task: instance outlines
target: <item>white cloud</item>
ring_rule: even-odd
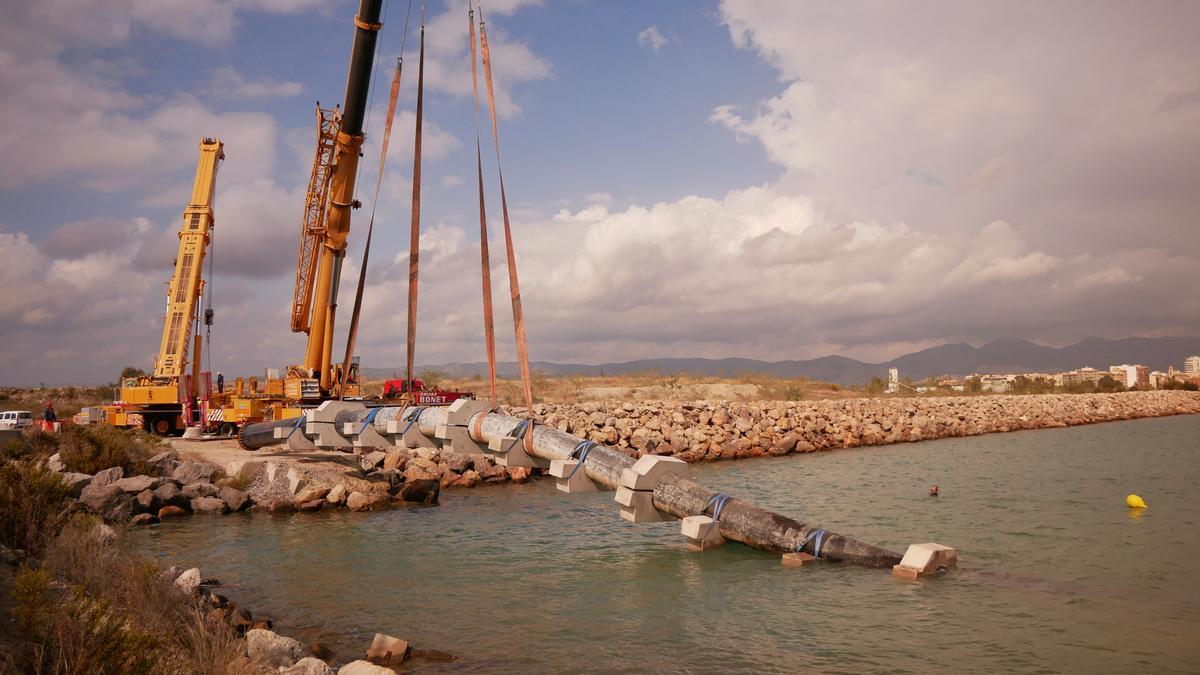
[[[519,114],[521,109],[513,96],[514,87],[552,77],[552,65],[547,59],[534,53],[527,44],[511,39],[501,26],[492,20],[497,16],[507,16],[527,7],[540,6],[542,2],[530,0],[511,0],[504,2],[486,4],[487,34],[492,60],[497,113],[501,118],[510,118]],[[447,10],[428,19],[426,29],[426,48],[425,83],[430,89],[469,99],[472,95],[469,51],[468,20],[465,7],[453,3]],[[482,63],[478,63],[478,71],[481,118],[486,119],[487,95]],[[406,63],[415,77],[417,37],[415,32],[409,42]]]
[[[652,25],[637,33],[637,41],[640,46],[651,48],[656,53],[669,42],[659,31],[656,26]]]
[[[254,80],[246,79],[234,66],[223,66],[215,69],[206,87],[210,95],[220,99],[233,100],[250,100],[294,96],[303,92],[303,86],[297,82],[277,82],[269,78]]]

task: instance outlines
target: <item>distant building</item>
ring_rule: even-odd
[[[897,368],[890,368],[888,372],[888,382],[886,392],[889,393],[898,393],[900,384],[898,370]]]
[[[1147,366],[1123,364],[1118,366],[1111,366],[1109,370],[1116,380],[1127,388],[1146,387],[1150,386],[1149,370]]]
[[[1012,381],[1016,377],[1011,375],[984,374],[979,377],[982,390],[997,393],[1005,393],[1011,390],[1012,386]]]
[[[965,384],[963,380],[952,378],[946,378],[938,381],[938,388],[948,388],[954,391],[962,392],[965,388]]]
[[[1187,375],[1193,377],[1200,376],[1200,355],[1194,355],[1185,359],[1183,372]]]
[[[1062,386],[1068,387],[1074,385],[1090,384],[1094,385],[1099,383],[1102,378],[1108,376],[1112,377],[1112,373],[1105,371],[1100,371],[1090,367],[1085,367],[1080,369],[1063,373],[1061,375]]]

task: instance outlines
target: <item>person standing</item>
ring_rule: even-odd
[[[43,414],[44,427],[49,431],[54,430],[55,424],[57,421],[57,417],[51,401],[47,401]]]

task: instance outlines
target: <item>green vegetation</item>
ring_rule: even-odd
[[[11,614],[16,624],[0,623],[0,671],[41,674],[196,673],[253,673],[241,657],[236,635],[226,623],[214,622],[195,605],[184,598],[155,563],[130,554],[113,543],[114,533],[94,517],[78,512],[69,488],[34,456],[0,462],[0,545],[24,552],[26,562],[14,573],[6,565],[0,571],[0,596],[13,599],[0,610]]]
[[[68,509],[72,502],[70,489],[62,482],[58,475],[32,461],[9,462],[0,465],[0,543],[11,548],[24,550],[35,554],[43,551],[57,534],[63,523]]]
[[[128,474],[154,475],[157,471],[147,462],[150,458],[166,449],[165,444],[157,437],[136,431],[104,425],[66,426],[58,433],[49,433],[39,430],[32,431],[3,449],[2,456],[14,459],[44,459],[55,453],[59,454],[68,471],[92,474],[111,467],[119,466]]]

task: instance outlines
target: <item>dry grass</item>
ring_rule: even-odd
[[[0,411],[17,410],[27,410],[33,413],[35,418],[39,419],[47,401],[53,402],[59,420],[68,420],[84,407],[111,403],[115,395],[115,386],[93,387],[66,386],[68,387],[0,388]]]
[[[5,455],[10,458],[23,459],[43,459],[57,452],[69,471],[91,474],[115,466],[121,466],[127,475],[138,474],[155,475],[156,469],[147,462],[154,455],[167,448],[159,438],[140,432],[105,425],[83,426],[67,425],[61,432],[49,433],[38,430],[29,431],[17,442],[4,449]]]
[[[0,544],[38,554],[53,540],[65,519],[65,513],[71,502],[71,491],[56,474],[32,461],[0,463]]]
[[[40,570],[23,569],[14,579],[13,610],[22,633],[24,650],[13,660],[24,673],[246,673],[246,664],[241,662],[241,646],[232,628],[210,622],[200,608],[185,599],[154,563],[126,552],[109,542],[91,517],[79,517],[71,521],[47,549]]]
[[[592,376],[574,375],[550,377],[536,370],[532,378],[534,401],[542,403],[571,403],[616,399],[624,401],[680,400],[811,400],[862,396],[861,392],[844,388],[837,385],[800,378],[778,378],[766,375],[751,374],[735,377],[680,375],[666,375],[656,372],[639,373],[611,376]],[[445,390],[471,391],[480,399],[488,397],[488,383],[485,377],[452,378],[436,373],[424,372],[419,375],[427,387],[438,386]],[[524,399],[521,381],[512,379],[498,379],[497,393],[500,404],[512,406],[523,406]],[[364,381],[364,393],[369,396],[379,396],[384,380]]]

